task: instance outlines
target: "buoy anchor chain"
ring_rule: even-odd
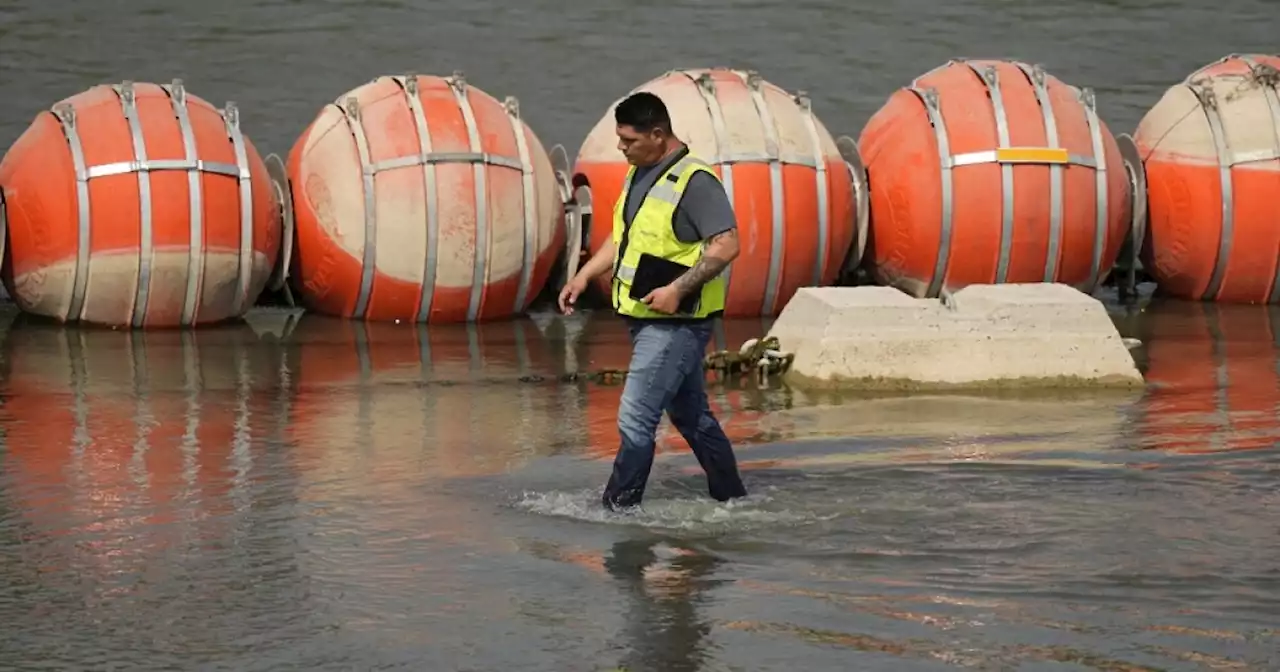
[[[297,307],[297,303],[292,293],[288,280],[295,240],[295,221],[291,186],[282,159],[274,152],[266,157],[265,162],[281,213],[280,251],[268,282],[267,287],[272,291],[283,291],[285,301],[290,308]]]
[[[775,335],[758,339],[748,339],[736,351],[727,349],[710,353],[704,357],[704,370],[717,372],[722,380],[731,376],[740,377],[750,374],[758,384],[767,384],[769,376],[785,373],[794,361],[794,354],[783,350],[779,340]],[[607,385],[618,384],[625,380],[627,369],[602,369],[594,372],[567,374],[561,377],[562,382],[585,380]]]

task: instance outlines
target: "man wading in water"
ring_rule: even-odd
[[[628,324],[633,350],[617,417],[621,443],[601,502],[611,510],[640,504],[654,459],[656,430],[664,410],[691,448],[707,476],[708,494],[719,502],[746,495],[732,447],[709,406],[704,386],[703,358],[712,333],[712,322],[723,313],[727,283],[721,272],[740,254],[735,215],[717,174],[674,135],[667,108],[658,96],[643,91],[627,97],[614,108],[620,150],[632,166],[612,217],[612,237],[565,286],[559,296],[560,309],[566,314],[594,276],[612,268],[611,298],[614,309]]]

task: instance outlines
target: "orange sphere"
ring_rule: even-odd
[[[524,311],[544,285],[564,243],[564,201],[550,161],[538,138],[520,118],[514,97],[502,103],[466,83],[459,72],[450,77],[424,76],[380,77],[340,96],[334,104],[327,105],[293,146],[287,167],[295,198],[296,238],[291,274],[305,306],[322,314],[375,321],[458,322],[510,317]]]
[[[1014,61],[952,61],[917,78],[910,86],[897,91],[866,125],[859,141],[871,188],[871,236],[867,262],[875,280],[918,297],[937,297],[942,289],[956,290],[968,284],[1061,282],[1090,293],[1112,268],[1130,226],[1132,191],[1117,142],[1095,112],[1093,92],[1070,87],[1037,67]]]
[[[854,187],[862,185],[862,171],[852,139],[844,138],[842,150],[812,112],[807,96],[791,95],[752,72],[717,68],[670,71],[632,90],[650,92],[662,98],[669,111],[675,135],[687,143],[693,153],[711,164],[720,176],[735,211],[741,243],[741,254],[729,268],[725,317],[777,315],[800,287],[833,284],[847,260],[856,264],[865,241],[864,192],[859,196]],[[593,254],[611,238],[613,208],[619,199],[629,166],[619,151],[613,112],[619,98],[593,128],[580,149],[574,169],[574,183],[589,185],[593,214],[588,244]],[[598,278],[599,287],[608,294],[611,276],[607,272]]]
[[[168,86],[145,83],[95,86],[41,112],[0,161],[0,182],[9,232],[11,261],[2,269],[5,287],[22,310],[66,322],[82,321],[113,326],[162,327],[204,324],[241,316],[257,299],[271,276],[279,252],[281,220],[279,195],[258,152],[240,129],[238,112],[231,102],[222,111],[190,93],[176,80]]]
[[[1166,295],[1185,299],[1251,303],[1280,301],[1280,221],[1273,201],[1280,182],[1280,154],[1275,141],[1280,129],[1280,104],[1275,83],[1280,76],[1280,57],[1263,55],[1231,55],[1191,73],[1184,81],[1170,88],[1142,119],[1134,136],[1147,173],[1150,231],[1143,249],[1144,268],[1153,275]]]

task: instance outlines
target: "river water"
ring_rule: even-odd
[[[808,396],[771,382],[713,383],[713,404],[736,443],[751,497],[729,506],[705,499],[697,464],[667,426],[644,513],[606,517],[595,503],[614,449],[618,384],[563,380],[562,373],[625,367],[627,351],[621,326],[608,315],[549,315],[479,326],[362,325],[285,311],[257,310],[245,324],[184,333],[62,329],[10,314],[4,328],[0,482],[0,669],[473,670],[770,670],[781,669],[1272,670],[1280,668],[1280,544],[1275,533],[1280,469],[1280,309],[1158,302],[1111,311],[1123,333],[1145,341],[1137,357],[1150,383],[1146,392],[1000,398],[928,397],[846,399]],[[734,345],[768,327],[755,320],[724,324],[723,343]]]
[[[605,316],[548,314],[483,326],[360,325],[263,309],[243,324],[184,333],[61,329],[5,313],[0,330],[0,669],[471,670],[1250,670],[1280,670],[1279,408],[1280,311],[1155,301],[1111,310],[1122,332],[1145,341],[1137,356],[1150,384],[1140,395],[870,398],[811,397],[776,385],[713,384],[713,403],[738,448],[751,498],[727,507],[705,500],[695,460],[666,426],[645,512],[605,518],[594,504],[615,447],[619,386],[560,377],[626,365],[627,349],[620,325]],[[1112,132],[1130,131],[1168,84],[1225,53],[1274,50],[1277,23],[1271,2],[1244,0],[1215,5],[1179,0],[1037,3],[902,0],[863,7],[833,0],[685,0],[638,7],[611,0],[586,3],[287,0],[208,3],[0,0],[0,148],[13,141],[41,108],[99,82],[183,79],[191,91],[218,104],[233,98],[260,151],[284,154],[322,104],[380,73],[462,71],[493,96],[514,95],[545,144],[575,148],[614,98],[669,67],[723,64],[752,68],[787,89],[806,89],[832,133],[853,135],[896,86],[953,56],[1005,56],[1040,62],[1069,83],[1093,86]],[[724,324],[721,347],[762,334],[765,321]]]

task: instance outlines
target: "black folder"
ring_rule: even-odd
[[[669,284],[688,271],[691,267],[647,253],[642,253],[638,262],[634,279],[628,292],[631,299],[639,301],[651,292]],[[682,299],[677,310],[685,314],[693,313],[697,306],[700,292],[695,290]]]

